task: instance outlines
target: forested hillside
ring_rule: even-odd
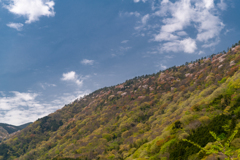
[[[44,118],[38,120],[2,143],[0,146],[0,153],[1,159],[8,159],[31,160],[38,159],[42,160],[53,159],[74,159],[91,160],[96,159],[105,160],[109,159],[116,160],[121,159],[130,160],[134,159],[139,160],[157,160],[214,159],[224,159],[228,156],[219,149],[215,152],[200,151],[200,148],[189,142],[193,142],[206,149],[216,146],[220,147],[219,143],[227,143],[229,138],[232,139],[228,146],[231,158],[237,158],[240,145],[240,133],[237,128],[240,121],[240,46],[237,44],[226,53],[225,52],[200,59],[183,65],[170,68],[152,75],[148,75],[134,78],[116,86],[108,87],[98,90],[80,99],[76,100],[70,104]],[[215,138],[210,134],[210,130],[216,134]]]
[[[30,124],[32,123],[27,123],[19,126],[9,125],[11,124],[0,123],[0,141],[2,141],[4,139],[9,138],[7,137],[11,135],[9,134],[14,134],[14,133],[23,129],[29,125]]]
[[[9,125],[11,124],[0,123],[0,127],[4,128],[8,133],[9,134],[10,134],[23,129],[29,125],[30,124],[32,123],[27,123],[19,126]]]

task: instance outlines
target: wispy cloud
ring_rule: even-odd
[[[174,56],[172,55],[166,55],[165,58],[170,59],[174,58]]]
[[[126,44],[124,43],[128,43],[129,40],[123,40],[121,43]]]
[[[132,16],[139,17],[141,14],[139,12],[135,11],[136,12],[126,12],[122,13],[122,12],[119,13],[120,17],[125,16]]]
[[[149,16],[151,15],[147,14],[143,16],[141,21],[143,22],[141,23],[145,25],[149,19],[151,17]]]
[[[40,83],[41,88],[45,90],[47,87],[56,87],[58,85],[54,84],[44,83]]]
[[[81,62],[82,64],[87,65],[93,65],[94,64],[94,60],[83,59]]]
[[[141,1],[144,2],[144,3],[148,1],[149,0],[133,0],[135,4],[136,3],[137,3]]]
[[[57,110],[58,109],[62,108],[65,104],[69,104],[70,103],[76,99],[84,96],[90,93],[91,92],[87,90],[85,91],[78,91],[71,93],[65,93],[59,96],[56,96],[54,100],[49,102],[42,102],[37,98],[42,96],[41,95],[36,93],[23,93],[15,91],[9,93],[12,95],[6,96],[4,93],[4,96],[0,96],[0,122],[5,123],[16,125],[20,125],[28,122],[32,122]]]
[[[225,0],[220,0],[220,2],[216,5],[222,10],[226,10],[227,8],[227,4],[223,1]]]
[[[19,31],[21,31],[23,26],[25,26],[21,23],[8,23],[7,26],[11,28],[13,28]]]
[[[8,4],[4,4],[4,7],[10,11],[12,13],[20,16],[27,17],[27,21],[26,19],[25,23],[31,23],[37,21],[38,21],[41,16],[48,16],[46,17],[55,16],[54,7],[55,4],[53,0],[8,0],[9,3]]]
[[[118,56],[119,55],[123,55],[133,47],[128,47],[130,46],[126,47],[121,46],[117,49],[111,49],[112,54],[111,52],[112,57]]]

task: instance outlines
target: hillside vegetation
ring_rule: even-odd
[[[217,143],[216,140],[217,137],[219,142],[224,143],[239,129],[235,127],[240,123],[240,47],[236,44],[226,53],[222,53],[203,58],[181,66],[176,66],[152,75],[148,75],[134,78],[116,86],[108,87],[98,90],[80,99],[76,100],[70,104],[44,118],[38,120],[2,143],[0,146],[0,159],[38,160],[44,160],[53,159],[58,160],[62,159],[101,160],[160,160],[171,160],[224,159],[227,157],[220,150],[214,153],[208,153],[200,150],[200,148],[186,141],[186,139],[197,144],[202,147],[209,148]],[[240,132],[237,131],[229,145],[233,159],[238,157],[237,149],[240,149]],[[216,134],[215,138],[210,134],[210,130]]]
[[[32,124],[30,123],[32,122],[28,123],[18,126],[16,126],[4,123],[0,123],[0,127],[4,128],[8,133],[8,134],[12,134],[12,133],[16,132],[25,128],[30,124]]]
[[[30,124],[32,123],[28,123],[18,126],[16,126],[4,123],[0,123],[0,142],[4,139],[8,138],[8,137],[12,135],[10,134],[16,134],[14,133],[23,129],[29,125]]]

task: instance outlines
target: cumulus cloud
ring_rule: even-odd
[[[197,48],[197,46],[195,40],[191,39],[192,38],[188,38],[186,39],[173,41],[171,42],[167,42],[162,45],[162,50],[168,52],[177,52],[182,51],[186,53],[194,53],[194,52]]]
[[[152,5],[152,13],[149,13],[142,17],[140,25],[135,28],[137,32],[147,33],[149,35],[153,36],[153,40],[159,42],[162,47],[162,50],[168,51],[172,51],[177,52],[178,48],[181,51],[188,53],[193,53],[198,49],[197,45],[200,45],[205,48],[214,46],[218,44],[219,35],[225,26],[220,17],[220,11],[225,10],[227,7],[225,0],[218,0],[217,2],[213,0],[162,0],[160,1],[151,1]],[[176,47],[170,49],[169,46]],[[142,1],[140,0],[136,1],[136,3]],[[189,44],[190,46],[185,45]],[[195,32],[192,31],[195,30]]]
[[[10,11],[12,13],[21,16],[25,17],[28,19],[24,22],[27,23],[31,23],[37,21],[38,21],[41,16],[48,16],[46,17],[55,16],[54,7],[55,4],[53,0],[8,0],[9,3],[8,4],[4,4],[4,7]]]
[[[209,42],[209,40],[212,40],[219,36],[220,33],[224,26],[223,22],[220,19],[214,12],[215,7],[214,0],[179,0],[172,2],[168,0],[161,1],[161,8],[153,14],[164,18],[162,20],[163,25],[161,27],[159,34],[155,35],[154,39],[159,42],[166,41],[163,45],[163,49],[167,51],[175,51],[179,49],[187,53],[193,53],[197,48],[196,41],[206,43],[204,46],[207,47],[207,46],[211,47],[213,45],[207,45]],[[193,27],[197,30],[197,34],[195,40],[191,38],[185,38],[188,34],[186,33],[187,27]],[[217,5],[223,6],[224,2],[222,1]],[[176,47],[174,48],[169,48],[169,46]]]
[[[87,65],[93,65],[94,64],[94,60],[83,59],[81,62],[82,64]]]
[[[67,73],[63,73],[61,80],[63,81],[67,81],[72,82],[76,84],[80,87],[83,85],[83,81],[89,78],[89,76],[82,77],[84,76],[82,76],[75,73],[77,72],[71,71]]]
[[[19,31],[21,31],[23,26],[25,26],[21,23],[8,23],[7,26],[11,28],[13,28]]]

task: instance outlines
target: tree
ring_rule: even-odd
[[[203,148],[199,145],[189,140],[185,139],[182,140],[188,142],[202,150],[199,152],[204,152],[208,155],[213,154],[223,153],[227,158],[224,159],[227,160],[238,160],[240,157],[240,149],[237,150],[238,156],[237,158],[234,158],[234,153],[235,151],[230,147],[230,143],[234,140],[233,139],[238,132],[239,127],[240,128],[239,124],[235,129],[233,133],[227,140],[223,145],[223,142],[225,142],[220,139],[222,138],[217,137],[217,135],[213,132],[210,131],[210,133],[214,138],[216,140],[211,147],[207,148],[205,147]]]

